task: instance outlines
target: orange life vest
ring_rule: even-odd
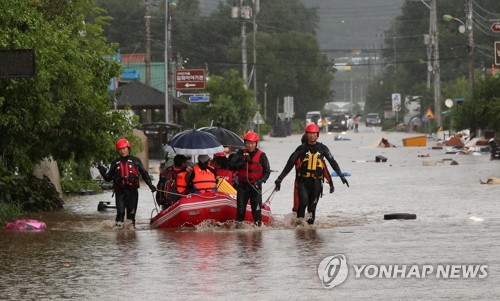
[[[195,165],[193,168],[194,175],[193,182],[193,186],[195,191],[203,192],[214,191],[217,189],[216,180],[214,173],[208,169],[203,170],[198,166],[200,165]]]
[[[184,168],[184,170],[181,168],[174,168],[174,170],[176,177],[176,184],[175,182],[176,188],[178,193],[183,194],[187,192],[187,188],[188,186],[186,180],[187,171]]]
[[[251,159],[251,161],[244,165],[238,171],[238,183],[247,183],[254,184],[258,179],[262,177],[264,171],[263,166],[260,162],[260,158],[263,152],[258,150]]]

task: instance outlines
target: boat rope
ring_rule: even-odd
[[[269,190],[273,188],[273,187],[268,188],[266,191],[264,191],[257,189],[254,185],[250,184],[250,181],[248,177],[248,167],[249,169],[248,165],[249,165],[247,161],[246,164],[247,173],[246,171],[247,178],[247,181],[248,183],[252,188],[253,189],[258,193],[261,195],[262,195],[266,194]]]
[[[271,194],[270,195],[263,204],[266,204],[267,203],[270,207],[271,203],[271,202],[274,196],[277,191],[275,187],[274,188]]]
[[[156,212],[157,215],[159,212],[159,208],[158,210],[157,203],[155,198],[155,194],[156,193],[152,192],[153,201],[155,208],[152,210],[151,214],[151,218],[153,218],[153,212]]]
[[[178,196],[183,197],[190,198],[193,196],[200,196],[198,197],[209,199],[218,197],[218,193],[214,193],[216,194],[213,196],[206,196],[198,193],[182,194],[172,192],[168,192],[163,190],[159,190],[159,189],[156,191],[167,193],[169,194]]]
[[[261,193],[261,195],[263,195],[269,192],[270,190],[276,188],[274,186],[270,186],[270,187]]]

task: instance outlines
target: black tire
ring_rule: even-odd
[[[417,216],[415,215],[417,214],[405,213],[392,213],[390,214],[385,214],[384,216],[384,220],[405,219],[403,220],[415,220]]]
[[[107,209],[116,209],[116,206],[114,206],[110,205],[110,202],[106,202],[100,201],[98,204],[97,210],[100,211],[105,211]]]

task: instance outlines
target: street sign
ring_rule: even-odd
[[[193,96],[189,96],[189,101],[194,103],[194,102],[198,103],[199,102],[209,102],[209,95],[191,95]]]
[[[491,28],[493,32],[499,32],[500,34],[500,23],[493,23],[490,28]]]
[[[175,90],[192,90],[205,89],[206,78],[204,69],[185,69],[181,70],[175,70]]]
[[[257,111],[253,118],[253,123],[259,125],[265,124],[265,122],[261,114]]]
[[[400,111],[401,109],[401,94],[397,93],[393,93],[392,96],[392,111]]]
[[[12,78],[33,77],[36,75],[35,52],[33,49],[8,49],[4,50],[0,50],[0,78]]]
[[[500,65],[500,42],[495,42],[494,45],[494,49],[495,53],[494,55],[495,61],[495,65]]]
[[[428,108],[424,115],[424,119],[435,119],[435,116],[431,108]]]

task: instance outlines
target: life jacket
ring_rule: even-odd
[[[260,162],[260,158],[263,152],[258,149],[251,159],[251,161],[241,167],[238,171],[238,183],[246,183],[255,184],[258,179],[262,177],[264,171],[263,166]]]
[[[302,177],[309,178],[309,177],[322,179],[324,176],[324,167],[325,165],[322,156],[319,152],[313,153],[308,151],[303,158],[298,160],[296,163],[297,176]]]
[[[124,163],[121,159],[117,163],[117,168],[115,169],[114,180],[115,178],[114,184],[115,188],[135,187],[139,187],[139,171],[136,165],[130,157]]]
[[[174,182],[175,178],[175,172],[173,166],[169,166],[164,170],[161,171],[160,176],[159,182],[157,184],[156,200],[158,204],[158,205],[165,206],[167,205],[167,198],[168,194],[171,190],[172,184]]]
[[[229,170],[220,168],[215,170],[216,172],[216,178],[222,178],[226,180],[229,184],[233,185],[233,172]]]
[[[188,185],[187,184],[186,180],[187,170],[182,168],[176,168],[174,169],[176,177],[175,178],[176,189],[178,193],[183,194],[187,192]]]
[[[194,176],[193,181],[193,187],[195,192],[202,192],[215,191],[217,187],[216,183],[216,179],[214,173],[208,169],[201,169],[198,164],[193,167]]]

